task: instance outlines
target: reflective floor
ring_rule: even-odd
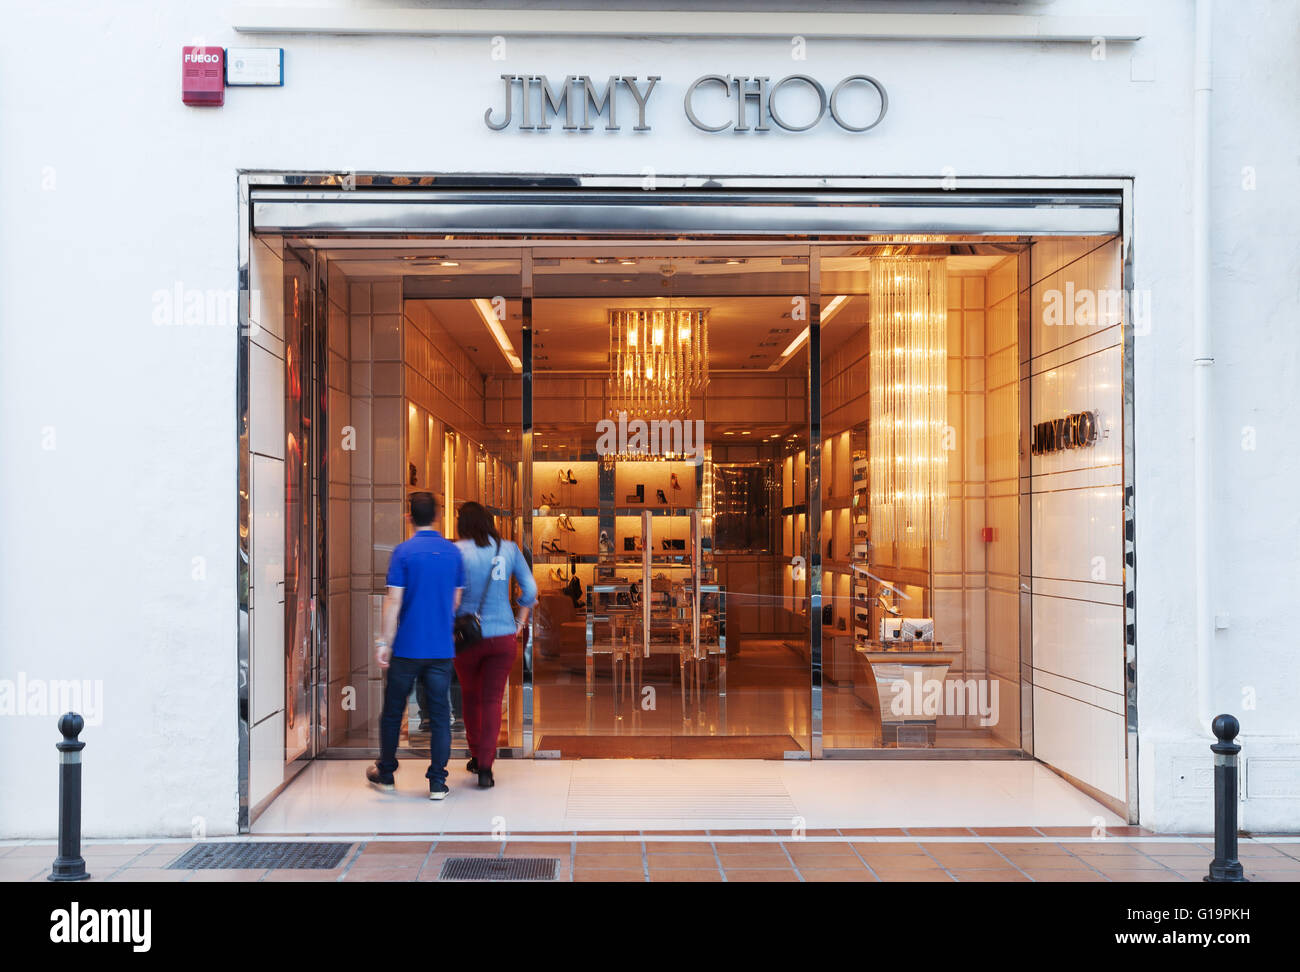
[[[753,641],[726,666],[727,696],[718,694],[718,664],[702,666],[698,684],[684,684],[681,673],[667,664],[633,673],[628,665],[620,665],[617,676],[608,655],[598,657],[592,697],[586,695],[586,677],[540,660],[535,723],[545,728],[535,747],[575,756],[668,756],[690,758],[783,757],[785,752],[806,750],[810,719],[807,663],[797,651],[776,639]],[[644,737],[642,751],[636,751],[637,737]]]
[[[1110,828],[1124,821],[1045,768],[1031,761],[962,762],[958,761],[584,760],[499,760],[494,789],[478,790],[460,763],[451,764],[451,796],[440,804],[428,801],[424,761],[404,759],[397,774],[397,791],[378,793],[364,782],[365,761],[319,759],[302,772],[252,825],[254,834],[345,833],[349,834],[538,832],[771,830],[789,835],[794,829],[940,827],[1094,827],[1098,819]]]

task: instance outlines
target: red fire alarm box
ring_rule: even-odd
[[[184,104],[194,106],[221,106],[224,102],[225,51],[220,47],[198,46],[183,46],[182,51],[182,95]]]

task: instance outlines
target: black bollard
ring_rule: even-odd
[[[1215,856],[1204,879],[1208,882],[1246,882],[1242,866],[1238,860],[1237,810],[1238,806],[1238,757],[1241,747],[1233,742],[1240,730],[1239,721],[1231,715],[1221,714],[1214,719],[1212,729],[1218,741],[1210,747],[1214,756],[1215,811]]]
[[[64,739],[55,746],[60,751],[59,819],[58,856],[54,862],[49,880],[63,882],[85,880],[90,877],[80,852],[81,822],[81,751],[86,745],[77,739],[84,726],[83,717],[69,711],[59,718],[58,727]]]

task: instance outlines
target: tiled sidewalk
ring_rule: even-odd
[[[932,834],[893,831],[853,836],[823,832],[799,841],[763,833],[670,834],[538,835],[502,842],[459,838],[379,840],[354,840],[341,866],[330,870],[171,870],[166,867],[194,844],[184,842],[89,843],[82,848],[93,881],[436,881],[446,858],[462,856],[558,858],[558,880],[583,882],[732,881],[993,881],[1201,881],[1213,856],[1212,843],[1203,838],[1160,839],[1120,836],[1097,841],[1068,835],[1040,836],[1031,828],[999,828],[1014,833],[967,835],[951,832]],[[1239,856],[1251,881],[1300,881],[1300,841],[1241,840]],[[57,849],[51,844],[0,844],[0,881],[44,880]],[[320,835],[317,840],[347,840]]]

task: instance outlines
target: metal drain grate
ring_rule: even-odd
[[[461,857],[447,859],[443,863],[439,876],[439,880],[492,881],[555,881],[558,859],[552,858],[483,858]]]
[[[167,866],[171,869],[329,869],[338,866],[353,845],[348,843],[277,842],[199,844]]]

